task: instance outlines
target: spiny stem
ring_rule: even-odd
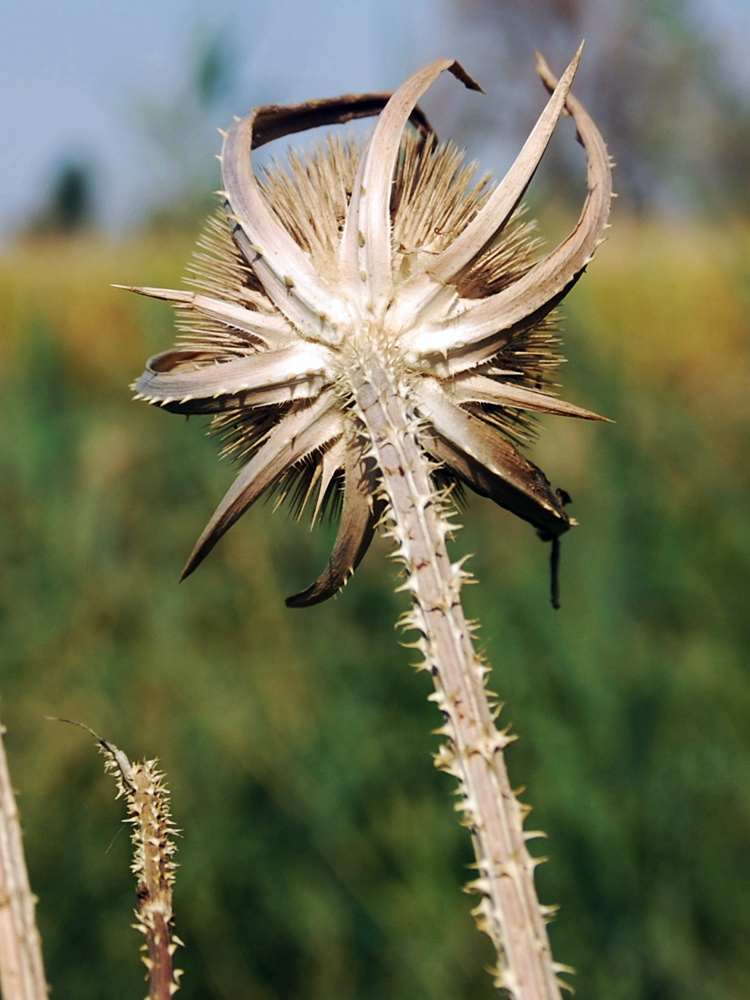
[[[35,901],[30,888],[24,855],[20,822],[10,777],[2,739],[5,729],[0,724],[0,991],[4,1000],[47,1000],[48,992],[43,965],[40,939],[35,920]]]
[[[182,971],[173,967],[173,955],[181,942],[173,930],[173,888],[176,865],[173,859],[176,851],[174,837],[178,832],[172,823],[169,796],[164,774],[158,770],[156,759],[131,763],[126,754],[115,745],[99,736],[87,725],[67,719],[58,719],[83,729],[93,736],[105,761],[105,771],[116,776],[117,798],[125,797],[128,815],[124,821],[132,827],[131,840],[135,848],[132,870],[137,879],[136,894],[139,903],[135,913],[138,922],[135,926],[145,937],[142,960],[148,971],[149,993],[147,1000],[170,1000],[178,989]]]
[[[419,645],[435,684],[434,700],[444,716],[444,725],[438,732],[449,739],[436,758],[436,765],[458,778],[465,824],[471,829],[479,876],[468,888],[482,897],[473,912],[480,929],[489,935],[499,955],[494,984],[516,1000],[561,1000],[559,973],[568,969],[553,962],[545,923],[551,911],[539,906],[534,881],[535,860],[529,854],[523,829],[524,809],[511,789],[502,752],[512,738],[496,728],[484,681],[488,670],[475,651],[460,600],[461,583],[466,576],[459,564],[451,564],[444,540],[450,529],[430,475],[431,466],[418,443],[419,420],[387,370],[375,357],[361,357],[351,374],[355,403],[365,428],[390,506],[394,537],[407,572],[406,588],[412,592],[413,608],[405,623],[420,631]]]
[[[178,987],[180,973],[173,969],[172,957],[177,944],[172,931],[172,889],[174,865],[172,858],[174,847],[172,840],[174,832],[169,813],[168,796],[162,774],[156,770],[156,761],[144,761],[131,765],[124,779],[131,816],[128,821],[134,826],[133,839],[136,849],[133,870],[137,877],[138,927],[146,937],[147,956],[142,956],[150,978],[149,1000],[169,1000]]]
[[[106,761],[105,768],[117,777],[118,795],[125,797],[128,807],[127,822],[134,828],[131,838],[136,850],[132,869],[137,879],[137,928],[147,937],[144,949],[149,953],[141,957],[148,970],[149,1000],[169,1000],[177,990],[182,972],[173,968],[173,954],[180,942],[172,930],[173,917],[172,898],[175,865],[173,858],[175,851],[174,836],[177,832],[171,820],[169,797],[163,774],[158,770],[156,760],[146,760],[132,764],[123,752],[107,741],[98,738],[99,748]]]

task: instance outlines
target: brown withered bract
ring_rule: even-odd
[[[554,491],[543,473],[518,450],[534,411],[593,419],[597,416],[549,393],[549,374],[558,361],[552,311],[577,280],[603,237],[612,194],[609,157],[597,127],[570,91],[580,51],[557,84],[540,56],[537,70],[552,95],[508,174],[493,188],[452,144],[440,144],[416,102],[444,70],[472,89],[480,89],[456,61],[438,60],[413,75],[392,95],[349,96],[291,107],[264,107],[236,123],[225,137],[222,156],[224,210],[212,221],[193,269],[192,290],[132,289],[176,304],[181,332],[178,347],[152,358],[135,387],[139,398],[182,414],[206,414],[244,465],[195,546],[182,576],[191,573],[225,532],[258,497],[270,490],[292,491],[300,508],[313,499],[316,515],[334,494],[342,493],[341,524],[328,567],[310,587],[287,602],[296,606],[312,604],[337,593],[364,555],[386,503],[379,488],[380,472],[370,457],[368,435],[353,399],[352,376],[363,353],[376,352],[419,421],[419,442],[440,483],[460,482],[530,522],[544,539],[555,539],[570,527],[563,490]],[[562,112],[571,113],[588,161],[588,191],[578,224],[560,246],[538,258],[530,225],[521,219],[520,204]],[[365,144],[333,134],[309,154],[290,153],[286,169],[275,165],[258,177],[253,170],[251,150],[279,136],[377,114],[376,126]]]

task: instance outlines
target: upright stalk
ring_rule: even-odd
[[[485,686],[488,668],[476,653],[460,599],[461,585],[467,574],[449,558],[445,540],[450,529],[431,476],[432,465],[420,448],[417,437],[420,421],[387,368],[373,356],[361,357],[351,374],[355,404],[366,431],[389,505],[399,555],[405,566],[414,608],[404,623],[420,632],[419,647],[435,684],[433,699],[445,718],[439,733],[448,737],[435,760],[437,766],[458,778],[465,824],[471,831],[479,875],[468,887],[482,898],[473,912],[479,928],[491,938],[499,956],[494,983],[517,1000],[561,1000],[559,973],[567,970],[552,959],[545,921],[552,911],[539,905],[534,882],[535,859],[527,851],[526,841],[535,835],[523,831],[524,809],[511,789],[502,751],[513,739],[497,729]]]
[[[164,776],[158,769],[156,760],[145,760],[131,764],[125,753],[84,726],[94,736],[105,759],[105,769],[116,776],[118,797],[125,797],[128,810],[126,821],[132,828],[131,840],[135,848],[135,857],[131,868],[137,879],[136,895],[138,900],[136,928],[145,936],[142,959],[148,971],[149,993],[147,1000],[170,1000],[177,991],[182,971],[173,967],[173,956],[180,942],[173,930],[173,885],[176,865],[173,859],[176,849],[174,837],[177,832],[171,818],[170,799]]]
[[[43,965],[40,939],[35,920],[35,900],[30,888],[23,849],[20,821],[10,777],[2,737],[5,731],[0,724],[0,991],[4,1000],[47,1000],[48,992]]]

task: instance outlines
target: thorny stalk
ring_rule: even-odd
[[[20,819],[11,782],[2,736],[6,730],[0,724],[0,992],[4,1000],[47,1000],[48,992],[44,971],[40,939],[35,920],[35,900],[30,888],[23,849]]]
[[[173,885],[176,865],[173,859],[176,849],[174,838],[178,832],[172,823],[169,796],[164,774],[158,770],[156,759],[131,763],[123,751],[81,723],[71,722],[93,736],[105,761],[105,771],[116,776],[117,798],[125,798],[127,809],[126,823],[132,826],[131,840],[135,848],[132,870],[136,877],[136,927],[145,937],[142,960],[147,969],[149,988],[148,1000],[170,1000],[178,988],[182,971],[173,967],[173,955],[181,942],[173,930]]]
[[[291,496],[299,511],[314,497],[316,517],[332,498],[341,497],[341,526],[328,565],[316,582],[286,602],[295,608],[320,602],[340,590],[363,557],[379,523],[388,523],[414,604],[402,623],[416,630],[424,668],[431,672],[446,741],[435,762],[458,779],[462,816],[473,837],[478,875],[469,888],[481,898],[473,913],[498,950],[495,984],[515,1000],[560,1000],[560,966],[552,960],[545,924],[552,911],[537,902],[523,808],[510,788],[502,753],[511,737],[496,728],[484,683],[489,670],[475,652],[459,596],[466,573],[446,551],[448,493],[456,485],[469,487],[530,522],[553,547],[554,566],[559,536],[573,525],[564,507],[570,498],[518,450],[534,411],[602,419],[549,393],[551,372],[557,361],[552,311],[586,268],[603,237],[612,195],[609,157],[599,131],[570,90],[581,51],[557,82],[540,56],[537,70],[552,96],[504,181],[494,188],[479,180],[454,147],[440,145],[416,102],[446,69],[470,89],[480,89],[457,62],[441,59],[414,74],[392,95],[351,96],[290,107],[259,108],[225,134],[222,158],[224,213],[214,224],[193,269],[193,292],[139,287],[132,290],[175,303],[183,336],[177,347],[151,359],[136,388],[139,397],[176,413],[213,415],[213,427],[245,464],[199,539],[182,574],[187,577],[249,506],[268,490]],[[565,241],[538,260],[528,224],[520,223],[520,203],[562,113],[572,115],[588,161],[588,191],[580,219]],[[276,165],[258,179],[252,168],[252,150],[281,135],[374,114],[378,122],[365,146],[333,140],[309,155],[290,154],[288,172]]]
[[[550,998],[559,996],[557,973],[568,969],[552,962],[544,918],[552,912],[539,907],[534,884],[535,861],[526,849],[526,841],[536,834],[523,832],[523,808],[511,789],[502,752],[513,738],[496,729],[484,682],[489,670],[476,654],[459,596],[467,574],[459,563],[451,563],[445,542],[450,527],[430,477],[430,467],[418,445],[418,419],[409,409],[399,388],[389,382],[385,368],[364,366],[354,375],[355,397],[389,503],[391,533],[398,546],[397,555],[407,571],[406,588],[413,596],[413,610],[401,623],[419,633],[417,645],[424,658],[422,668],[431,672],[435,686],[434,700],[445,721],[438,734],[448,738],[435,759],[436,766],[458,778],[464,823],[472,833],[479,876],[468,888],[482,897],[474,912],[479,927],[491,938],[500,959],[494,973],[495,984],[517,998]]]

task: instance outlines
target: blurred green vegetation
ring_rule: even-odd
[[[145,356],[174,342],[169,308],[108,288],[110,281],[174,285],[191,250],[183,236],[110,244],[93,236],[21,243],[0,257],[0,369],[4,372],[0,443],[0,705],[25,828],[28,858],[54,996],[93,1000],[142,994],[128,842],[114,790],[87,735],[43,718],[62,715],[87,723],[133,756],[158,756],[168,774],[181,839],[176,904],[184,997],[262,1000],[479,1000],[496,996],[484,968],[493,955],[468,914],[469,841],[452,812],[451,782],[431,766],[438,715],[426,699],[430,679],[412,671],[392,625],[405,605],[385,543],[376,544],[341,597],[309,611],[286,610],[282,598],[307,584],[327,558],[331,528],[313,531],[266,504],[246,515],[190,581],[176,586],[183,560],[233,475],[197,427],[130,401],[127,382],[140,373]],[[547,552],[529,527],[489,504],[471,500],[454,551],[477,553],[470,564],[481,584],[464,592],[494,671],[492,682],[520,739],[508,754],[511,774],[535,808],[529,826],[548,832],[538,883],[543,901],[563,904],[552,932],[557,958],[577,967],[577,996],[613,1000],[744,1000],[750,993],[750,613],[750,559],[749,230],[621,221],[567,306],[564,395],[617,420],[601,427],[548,418],[533,454],[553,481],[571,491],[580,525],[563,543],[563,608],[555,614],[548,603]]]

